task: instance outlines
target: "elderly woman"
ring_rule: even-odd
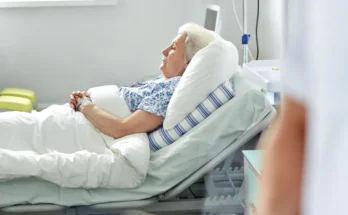
[[[148,170],[150,150],[146,133],[160,126],[164,118],[169,101],[180,79],[193,56],[201,49],[208,45],[215,37],[214,33],[194,24],[187,24],[180,28],[178,35],[167,48],[163,50],[163,59],[160,67],[162,74],[154,79],[146,82],[136,83],[129,87],[114,88],[116,92],[112,101],[119,99],[120,103],[113,102],[110,108],[104,103],[100,102],[92,91],[93,102],[85,92],[74,92],[70,98],[70,107],[80,112],[75,112],[65,105],[53,105],[39,112],[34,111],[30,113],[13,111],[0,113],[0,180],[9,180],[25,177],[35,177],[55,183],[61,186],[74,188],[78,187],[89,188],[103,187],[108,188],[132,188],[138,186],[143,182]],[[126,110],[124,115],[111,114],[112,109],[120,108],[114,112]],[[105,92],[106,96],[110,92]]]
[[[162,74],[155,78],[149,81],[135,83],[129,87],[121,87],[120,90],[124,97],[128,106],[132,113],[130,116],[124,119],[120,119],[104,111],[92,102],[87,93],[78,91],[71,94],[69,103],[71,107],[82,113],[91,123],[95,127],[101,132],[111,137],[118,138],[137,133],[142,133],[151,131],[161,125],[166,114],[167,107],[177,85],[186,68],[195,54],[201,49],[205,47],[216,38],[216,34],[196,24],[189,23],[180,27],[178,34],[167,48],[162,51],[163,56],[160,68]]]

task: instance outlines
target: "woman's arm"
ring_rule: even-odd
[[[153,114],[142,110],[138,110],[125,119],[120,119],[106,112],[100,108],[96,105],[86,100],[79,108],[80,112],[84,114],[84,115],[92,124],[95,127],[101,132],[109,136],[116,138],[120,138],[129,135],[137,133],[143,133],[148,132],[156,128],[162,124],[164,117]]]
[[[306,119],[306,109],[304,105],[290,97],[285,95],[283,101],[282,106],[278,117],[272,126],[265,140],[270,142],[264,143],[267,149],[265,153],[263,180],[261,190],[262,190],[261,203],[258,214],[263,215],[296,215],[300,214],[301,193],[304,159]]]

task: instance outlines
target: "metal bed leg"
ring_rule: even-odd
[[[204,181],[208,195],[211,196],[218,196],[218,194],[217,190],[215,186],[214,179],[214,175],[210,174],[206,174],[208,175],[204,176]]]

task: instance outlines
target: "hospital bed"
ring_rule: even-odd
[[[233,167],[232,157],[247,143],[255,140],[262,131],[267,128],[275,117],[276,112],[260,88],[254,85],[238,72],[233,78],[236,96],[216,111],[205,120],[187,133],[173,144],[151,154],[150,164],[147,178],[141,186],[131,189],[74,189],[62,188],[48,182],[38,180],[34,178],[22,179],[0,183],[0,214],[31,212],[35,214],[87,214],[115,214],[132,209],[157,213],[164,211],[184,211],[197,210],[213,212],[217,210],[232,213],[243,213],[244,211],[242,175],[243,171],[241,167]],[[207,195],[201,198],[182,197],[183,193],[187,192],[187,188],[191,188],[198,181],[204,181]],[[222,189],[214,185],[215,181],[220,181],[222,177],[224,182],[230,182],[233,189],[230,193],[224,193]],[[233,179],[240,180],[234,184]]]

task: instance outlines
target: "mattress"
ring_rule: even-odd
[[[87,205],[117,201],[129,201],[149,198],[160,194],[168,190],[186,178],[214,157],[231,144],[239,137],[257,124],[271,111],[272,107],[263,92],[237,73],[233,78],[236,96],[216,111],[201,123],[192,129],[173,144],[151,154],[150,164],[147,178],[141,186],[130,189],[76,189],[62,188],[51,183],[33,178],[23,179],[0,183],[0,207],[9,206],[19,204],[31,204],[48,203],[66,206]]]

